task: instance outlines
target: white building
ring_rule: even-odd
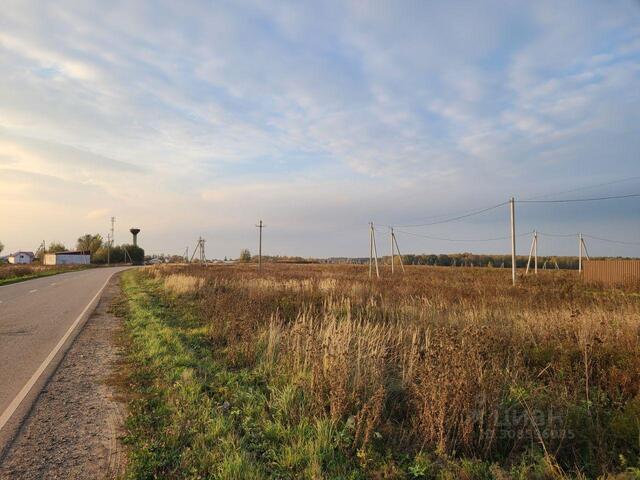
[[[19,251],[20,252],[13,253],[8,256],[8,262],[12,264],[31,264],[34,259],[35,255],[31,252]]]
[[[65,251],[61,252],[44,254],[44,265],[60,265],[83,264],[90,264],[90,252],[86,251]]]

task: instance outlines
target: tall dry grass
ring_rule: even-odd
[[[381,443],[395,451],[433,450],[446,454],[513,462],[532,450],[541,451],[550,463],[570,470],[597,474],[625,468],[625,463],[637,461],[640,449],[640,300],[634,292],[603,290],[583,285],[574,273],[555,272],[527,278],[516,288],[509,287],[508,272],[489,269],[408,268],[407,274],[370,282],[362,266],[270,266],[261,278],[251,267],[172,268],[153,272],[168,285],[189,283],[188,291],[200,284],[199,309],[209,322],[216,355],[235,367],[260,367],[270,375],[287,377],[307,394],[307,415],[322,416],[353,425],[354,448]]]

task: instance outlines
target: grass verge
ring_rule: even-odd
[[[31,267],[26,273],[18,272],[4,278],[0,278],[0,286],[8,285],[38,278],[51,276],[89,268],[94,268],[91,266],[80,266],[82,267],[64,268],[45,268],[38,270],[33,270]],[[9,268],[7,267],[0,267],[0,268]]]
[[[130,448],[127,478],[141,479],[162,478],[209,478],[232,479],[293,478],[365,478],[356,464],[334,447],[340,432],[329,421],[304,417],[295,420],[289,416],[301,393],[279,386],[266,384],[262,372],[245,369],[233,370],[213,359],[207,327],[196,316],[188,304],[180,304],[163,294],[157,281],[145,277],[138,272],[131,271],[123,273],[122,286],[127,299],[126,327],[129,345],[129,381],[134,390],[134,397],[130,402],[126,442]]]

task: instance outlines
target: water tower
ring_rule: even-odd
[[[136,246],[137,246],[137,236],[140,231],[140,229],[138,228],[131,228],[130,231],[132,233],[133,237],[133,245]]]

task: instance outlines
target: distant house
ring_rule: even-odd
[[[10,254],[8,257],[8,262],[12,264],[29,264],[33,262],[35,256],[33,252],[20,251]]]
[[[64,252],[49,253],[44,255],[44,265],[63,265],[86,264],[90,264],[90,251],[62,251]]]

